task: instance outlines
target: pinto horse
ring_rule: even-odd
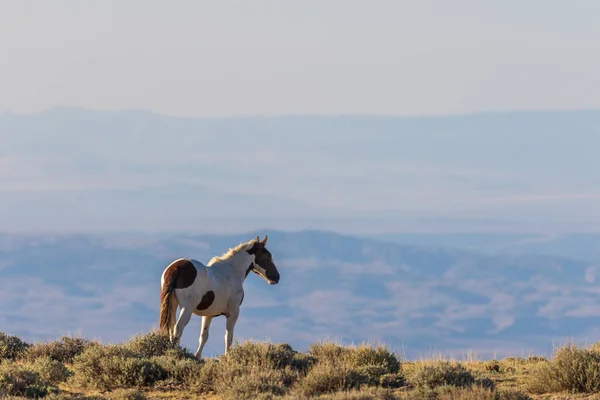
[[[267,235],[262,242],[258,236],[231,249],[221,256],[213,257],[206,266],[195,259],[183,258],[174,261],[166,267],[161,278],[160,330],[164,333],[168,332],[171,341],[178,344],[184,329],[193,314],[203,317],[199,345],[195,356],[200,360],[202,351],[208,339],[210,325],[213,318],[222,315],[226,316],[225,347],[225,355],[232,344],[234,327],[238,318],[241,304],[244,296],[243,283],[250,272],[256,273],[272,285],[279,283],[280,276],[270,252],[266,247]],[[182,308],[176,321],[177,306]]]

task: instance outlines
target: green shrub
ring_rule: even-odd
[[[424,363],[418,365],[409,378],[409,382],[412,386],[419,387],[435,388],[442,386],[470,387],[475,383],[475,379],[473,375],[459,363],[447,361],[440,361],[435,363]]]
[[[19,338],[15,336],[11,336],[4,333],[0,331],[0,360],[8,359],[9,360],[14,360],[20,358],[27,350],[30,345]]]
[[[180,385],[190,383],[193,385],[200,375],[203,368],[204,363],[196,359],[186,358],[179,358],[169,354],[162,356],[152,358],[160,367],[164,369],[168,378],[172,383]]]
[[[151,386],[158,381],[168,378],[167,372],[159,363],[152,359],[143,359],[138,357],[129,349],[115,345],[108,346],[94,346],[87,349],[81,354],[75,357],[72,366],[74,374],[72,378],[73,383],[81,387],[105,390],[125,388]]]
[[[368,366],[377,366],[382,368],[388,374],[398,373],[400,371],[401,365],[397,357],[387,349],[385,347],[379,346],[375,348],[369,346],[363,345],[356,348],[351,348],[349,352],[346,355],[348,362],[355,367]]]
[[[186,383],[191,390],[197,392],[204,394],[215,393],[217,389],[217,382],[220,377],[222,370],[220,362],[214,359],[204,359],[202,365],[202,367],[198,376],[194,379],[189,379]]]
[[[82,353],[86,349],[91,346],[98,346],[101,344],[91,341],[82,338],[63,336],[60,341],[36,343],[28,348],[24,356],[27,360],[32,361],[38,358],[44,358],[48,357],[54,360],[64,363],[71,363],[74,357]]]
[[[43,358],[36,358],[32,364],[31,362],[32,369],[38,373],[42,379],[55,384],[66,382],[69,377],[72,376],[72,372],[60,361],[54,360],[49,357]]]
[[[192,354],[180,346],[170,342],[168,334],[166,334],[156,331],[145,334],[139,334],[122,346],[134,355],[141,358],[148,358],[167,355],[168,354],[180,358],[193,358]]]
[[[401,372],[401,366],[400,362],[396,356],[383,347],[378,347],[374,348],[364,345],[356,348],[352,348],[346,353],[344,361],[349,367],[354,369],[360,377],[360,385],[377,386],[381,384],[382,377],[388,375],[395,375],[395,385],[397,385],[404,381]]]
[[[249,341],[232,347],[222,361],[231,364],[237,364],[247,366],[254,366],[275,369],[280,369],[289,366],[296,365],[295,361],[296,352],[287,344],[276,344]]]
[[[365,382],[366,378],[366,373],[359,373],[356,369],[341,361],[336,362],[330,361],[320,361],[311,368],[299,384],[299,389],[304,396],[313,397],[319,395],[358,388]]]
[[[335,390],[345,390],[365,385],[372,386],[398,387],[404,385],[404,379],[401,373],[401,364],[397,356],[382,346],[373,347],[366,345],[355,347],[345,347],[329,342],[318,342],[309,347],[309,356],[316,360],[316,364],[308,371],[305,380],[309,379],[304,388],[304,392],[313,395],[320,393],[329,393]]]
[[[59,391],[52,383],[47,381],[41,377],[39,373],[29,366],[12,361],[5,361],[0,364],[0,394],[12,396],[23,396],[29,398],[35,398],[44,397],[51,393]]]
[[[303,375],[307,373],[308,371],[317,361],[316,357],[312,356],[311,354],[305,353],[296,352],[290,364],[291,367],[299,371]]]
[[[355,366],[350,363],[347,363],[348,368],[352,369],[357,375],[359,380],[360,385],[374,386],[378,386],[380,383],[381,377],[387,374],[387,371],[385,367],[377,365],[369,365]]]
[[[219,361],[206,359],[198,377],[188,380],[188,384],[202,393],[215,393],[222,398],[253,399],[260,395],[264,398],[270,395],[283,395],[289,392],[290,387],[297,381],[306,365],[305,360],[298,357],[296,352],[287,344],[258,343],[250,341],[242,344],[235,344],[226,355],[222,356]]]
[[[319,342],[309,345],[309,355],[315,358],[317,362],[328,362],[326,361],[334,362],[340,359],[344,359],[350,351],[349,347],[345,347],[331,342],[326,341],[324,342]]]
[[[532,371],[529,384],[529,390],[535,393],[543,393],[565,391],[580,393],[594,393],[600,391],[600,353],[594,349],[584,349],[569,345],[559,349],[553,359],[548,363],[542,363]]]

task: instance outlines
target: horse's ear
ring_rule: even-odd
[[[257,235],[256,240],[256,242],[260,242],[260,239],[259,235]]]
[[[263,241],[262,242],[263,245],[266,245],[268,239],[268,235],[265,235],[265,237]]]

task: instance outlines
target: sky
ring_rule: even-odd
[[[0,109],[29,114],[60,105],[105,109],[143,109],[176,116],[276,115],[285,114],[352,114],[419,115],[467,113],[486,110],[600,108],[600,80],[595,77],[600,68],[600,2],[593,0],[566,1],[546,0],[487,2],[476,0],[430,1],[281,0],[229,1],[190,1],[167,2],[150,0],[91,1],[59,0],[45,2],[0,0]]]

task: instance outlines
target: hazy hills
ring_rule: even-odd
[[[582,231],[597,230],[598,218],[600,171],[596,148],[600,148],[600,111],[546,111],[472,115],[452,117],[305,117],[192,119],[167,117],[140,111],[97,111],[69,108],[57,108],[35,115],[0,114],[0,217],[5,231],[154,231],[233,232],[267,226],[283,229],[316,228],[358,233],[493,231],[497,232]]]
[[[393,234],[373,235],[375,238],[396,243],[410,244],[424,246],[433,246],[462,249],[501,255],[536,254],[578,258],[579,259],[600,260],[600,234],[596,233],[491,233],[486,234],[478,233],[459,233],[415,233]]]
[[[578,340],[595,341],[600,337],[597,328],[600,315],[599,292],[596,282],[600,270],[595,262],[556,256],[510,255],[492,255],[468,251],[397,244],[319,231],[284,232],[269,231],[269,242],[282,274],[281,284],[271,287],[254,275],[249,277],[244,305],[236,333],[239,337],[285,341],[300,349],[309,343],[329,337],[348,341],[381,340],[412,356],[439,350],[451,354],[472,350],[483,356],[536,352],[548,354],[553,344],[571,336]],[[54,338],[63,333],[79,331],[86,336],[110,340],[125,340],[138,331],[150,329],[157,322],[160,272],[174,257],[189,256],[204,261],[256,233],[226,236],[79,235],[75,236],[45,235],[31,236],[3,235],[0,239],[0,330],[29,339]],[[222,352],[224,319],[214,321],[207,350],[209,354]],[[199,318],[194,318],[184,333],[183,344],[195,349],[199,332]]]

